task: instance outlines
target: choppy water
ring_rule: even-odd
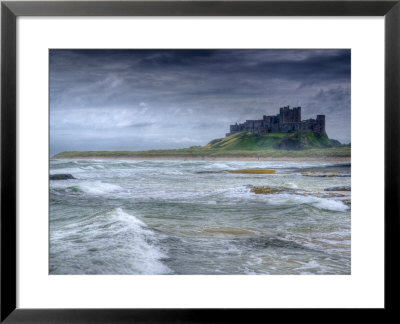
[[[351,264],[350,197],[337,197],[326,192],[324,188],[336,186],[350,186],[350,164],[311,162],[260,162],[89,160],[50,160],[50,174],[70,173],[77,179],[50,181],[50,274],[351,274]],[[226,171],[248,168],[276,169],[277,174],[234,174]],[[251,191],[252,186],[268,186],[282,190],[271,194],[256,194]],[[314,176],[333,173],[338,176]]]

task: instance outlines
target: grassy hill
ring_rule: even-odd
[[[258,135],[250,133],[239,133],[223,138],[213,140],[204,146],[194,146],[182,149],[164,150],[132,151],[70,151],[57,154],[52,158],[120,158],[139,157],[182,158],[227,157],[231,158],[236,157],[274,157],[272,158],[287,157],[293,158],[300,157],[316,157],[320,158],[329,157],[350,157],[351,149],[349,145],[341,145],[338,141],[330,139],[325,135],[311,132],[298,132],[294,133],[273,133],[266,135]]]
[[[271,133],[267,135],[258,135],[250,133],[237,133],[225,138],[215,139],[205,146],[205,148],[228,151],[235,150],[257,151],[262,150],[280,149],[289,150],[299,150],[315,148],[324,148],[341,146],[338,141],[329,139],[327,135],[313,132],[297,132],[293,133]]]

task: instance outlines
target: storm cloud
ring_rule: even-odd
[[[204,145],[213,139],[223,137],[229,130],[230,124],[248,119],[261,119],[263,115],[276,115],[282,106],[302,105],[302,119],[313,118],[318,114],[326,114],[326,128],[328,136],[344,143],[350,142],[350,87],[351,57],[350,50],[140,50],[57,50],[50,50],[50,154],[68,150],[135,150],[181,148],[196,145]]]

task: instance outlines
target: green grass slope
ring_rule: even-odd
[[[340,145],[339,141],[330,140],[327,135],[313,132],[297,132],[293,133],[273,133],[265,135],[258,135],[250,133],[237,133],[225,138],[217,139],[212,141],[204,147],[211,149],[227,151],[238,150],[247,150],[254,151],[275,149],[294,150],[299,150],[315,148],[322,148],[335,147]]]

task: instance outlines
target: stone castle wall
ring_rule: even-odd
[[[230,132],[225,135],[228,136],[240,132],[248,132],[262,135],[270,133],[279,132],[287,133],[299,131],[311,131],[326,134],[325,129],[325,115],[317,115],[316,119],[301,120],[301,107],[289,108],[289,105],[281,108],[278,115],[272,116],[268,116],[264,115],[262,120],[247,120],[243,123],[237,123],[233,125],[230,125]]]

